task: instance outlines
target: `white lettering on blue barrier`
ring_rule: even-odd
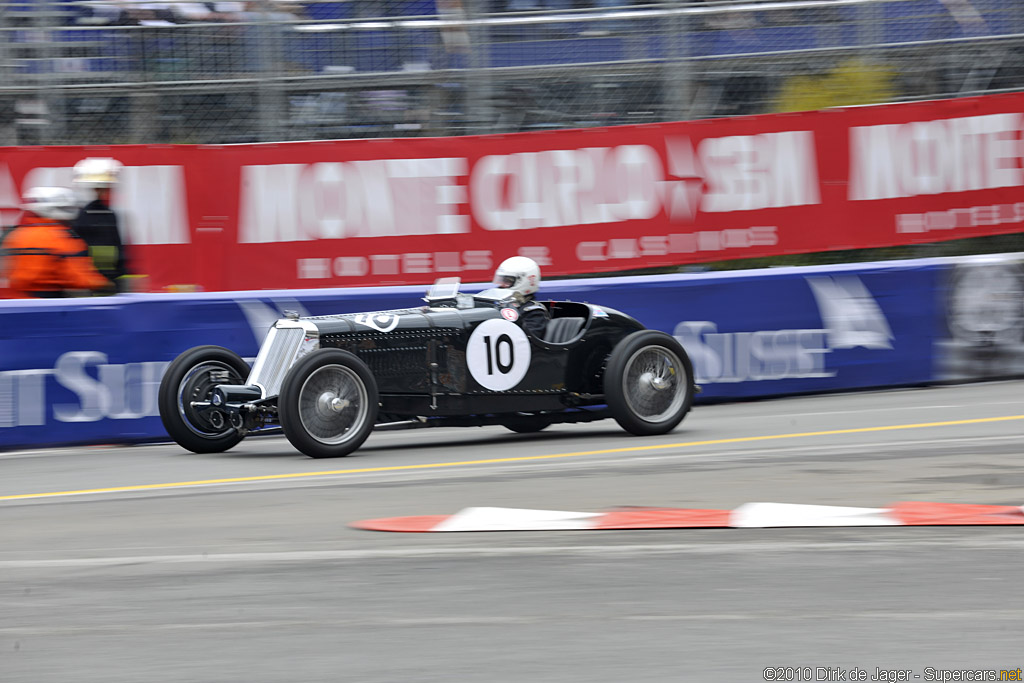
[[[838,374],[825,368],[826,355],[833,351],[860,347],[871,350],[893,350],[894,335],[882,310],[860,278],[851,276],[821,276],[804,278],[816,299],[823,328],[782,329],[720,333],[716,323],[711,321],[685,321],[677,324],[673,333],[683,346],[693,363],[696,381],[700,383],[729,383],[800,378],[828,378]]]
[[[46,416],[45,391],[45,379],[52,371],[31,369],[0,372],[0,428],[22,426],[35,426],[44,425]]]
[[[765,330],[750,332],[718,333],[716,323],[709,321],[685,321],[677,324],[673,333],[683,346],[693,363],[696,382],[701,383],[729,383],[797,378],[816,378],[833,377],[837,373],[825,369],[825,357],[830,351],[827,345],[827,330],[818,329]]]
[[[54,404],[53,409],[54,418],[62,422],[91,422],[101,419],[107,411],[108,398],[99,381],[88,374],[87,369],[91,366],[107,362],[107,355],[100,352],[70,352],[62,355],[58,360],[55,367],[55,376],[59,384],[75,393],[78,399],[78,404]]]
[[[107,354],[95,351],[74,351],[61,354],[52,369],[32,369],[0,372],[0,428],[46,425],[47,419],[47,407],[52,397],[47,390],[51,380],[74,395],[74,401],[57,403],[52,406],[52,418],[59,422],[94,422],[102,419],[129,420],[159,415],[157,397],[159,383],[168,363],[155,361],[120,364],[109,364]]]

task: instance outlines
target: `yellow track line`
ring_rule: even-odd
[[[1005,416],[922,423],[868,427],[784,434],[755,436],[629,447],[540,455],[511,457],[491,459],[389,466],[280,474],[165,483],[65,491],[9,495],[0,496],[0,501],[33,499],[92,494],[132,492],[211,485],[309,478],[339,475],[418,470],[451,467],[545,460],[631,452],[636,452],[786,439],[889,431],[1024,420],[1024,415]]]

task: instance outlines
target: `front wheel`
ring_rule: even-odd
[[[685,351],[673,337],[663,332],[652,330],[641,330],[626,336],[612,351],[605,371],[604,388],[607,402],[613,416],[621,427],[632,434],[642,436],[668,433],[679,424],[691,407],[694,393],[692,365]]]
[[[328,458],[345,456],[355,451],[368,437],[374,426],[379,408],[377,387],[373,375],[364,363],[352,353],[339,349],[328,348],[313,352],[302,359],[290,370],[284,379],[278,401],[279,420],[285,435],[295,448],[312,458]]]
[[[162,378],[158,392],[158,406],[161,419],[169,435],[181,446],[196,453],[212,453],[226,451],[239,443],[244,436],[231,426],[226,416],[219,410],[201,409],[195,403],[207,403],[216,385],[221,384],[241,385],[249,372],[249,367],[238,354],[219,346],[199,346],[185,351],[170,363]]]

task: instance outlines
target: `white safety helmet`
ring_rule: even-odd
[[[82,160],[75,164],[73,171],[73,179],[76,184],[90,188],[109,188],[114,186],[118,183],[120,174],[123,167],[121,163],[112,158],[105,158],[91,157]]]
[[[533,260],[527,257],[517,256],[506,259],[498,266],[494,278],[494,286],[498,288],[507,288],[526,296],[534,294],[538,290],[541,279],[539,265]]]
[[[21,208],[26,211],[42,217],[60,221],[70,221],[78,215],[79,209],[74,192],[70,188],[56,187],[33,187],[26,191],[22,200]]]

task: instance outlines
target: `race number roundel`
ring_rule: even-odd
[[[494,391],[502,391],[511,389],[518,385],[529,369],[531,358],[531,349],[529,341],[525,333],[520,327],[505,319],[491,319],[483,322],[472,332],[467,346],[466,361],[471,375],[481,386]]]

